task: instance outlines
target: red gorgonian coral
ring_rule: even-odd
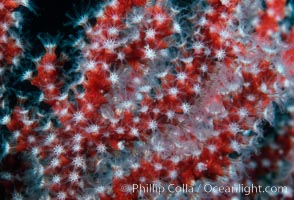
[[[30,99],[17,94],[17,104],[10,113],[2,116],[1,123],[12,133],[8,154],[26,152],[33,164],[22,169],[32,168],[34,176],[40,178],[38,187],[42,192],[34,194],[25,191],[24,186],[17,188],[12,197],[35,199],[49,198],[58,199],[197,199],[231,199],[252,198],[293,199],[293,166],[286,171],[292,178],[279,180],[270,184],[282,184],[287,187],[287,191],[278,191],[274,194],[261,194],[257,192],[250,194],[227,192],[209,192],[203,187],[207,182],[213,185],[264,184],[262,177],[282,169],[286,162],[293,165],[293,107],[291,103],[293,96],[293,38],[294,30],[281,23],[286,17],[289,6],[285,1],[269,0],[263,5],[261,1],[216,0],[196,1],[185,7],[178,6],[174,1],[113,0],[79,16],[72,22],[73,26],[84,29],[84,37],[73,37],[66,45],[79,51],[81,55],[70,72],[65,72],[65,65],[71,58],[66,51],[56,52],[61,41],[40,37],[47,52],[39,58],[33,58],[36,68],[36,74],[31,70],[24,71],[21,77],[41,91],[35,101],[37,106],[24,106]],[[153,185],[165,188],[162,192],[148,192],[137,189],[134,184],[147,187]],[[278,109],[284,109],[289,118],[282,125],[278,123],[284,121],[277,114]],[[190,187],[190,191],[171,190],[169,185]],[[38,110],[42,102],[51,108],[47,114]],[[4,55],[9,65],[13,63],[9,55]],[[89,23],[94,15],[95,23]]]

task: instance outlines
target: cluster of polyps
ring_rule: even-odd
[[[20,20],[16,13],[12,11],[20,5],[20,2],[15,1],[11,0],[1,0],[0,3],[0,66],[1,68],[5,66],[6,65],[13,64],[17,64],[18,60],[17,60],[22,48],[21,42],[16,38],[15,38],[11,36],[13,35],[9,34],[8,35],[9,29],[12,25],[17,26],[19,26]]]
[[[90,28],[85,15],[74,24],[83,26],[89,42],[85,42],[81,39],[73,42],[72,46],[80,49],[84,57],[74,70],[78,76],[68,84],[69,79],[63,71],[63,65],[67,57],[57,57],[54,51],[57,44],[44,42],[47,53],[36,62],[38,74],[28,79],[43,92],[38,100],[51,106],[53,112],[48,115],[18,106],[5,124],[14,134],[16,142],[16,151],[26,151],[39,161],[37,171],[43,175],[40,186],[49,192],[49,196],[59,199],[131,199],[156,197],[160,195],[178,198],[186,194],[161,194],[132,191],[132,184],[181,184],[196,185],[198,181],[243,181],[234,177],[241,176],[245,167],[241,167],[243,159],[256,149],[256,140],[264,136],[260,124],[262,120],[268,120],[271,124],[274,118],[272,102],[284,99],[291,84],[291,59],[288,54],[294,51],[285,44],[291,34],[284,30],[280,31],[278,23],[283,18],[284,6],[275,6],[278,1],[267,1],[267,10],[263,12],[256,2],[253,6],[246,1],[224,1],[212,0],[194,3],[190,11],[182,10],[165,1],[154,3],[136,0],[113,0],[105,5],[102,11],[96,12],[96,24]],[[189,193],[187,199],[198,195],[208,197],[202,191],[198,193]],[[210,194],[210,198],[218,199],[223,194]],[[231,198],[240,194],[227,194],[223,196]],[[244,16],[249,8],[253,10],[248,17]],[[130,185],[129,190],[122,189],[122,185]],[[237,154],[239,158],[230,158],[231,154]],[[255,32],[246,29],[245,25],[250,26]],[[53,122],[56,116],[59,123]],[[291,148],[292,143],[286,147]]]

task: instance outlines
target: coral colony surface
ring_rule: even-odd
[[[294,200],[294,12],[294,1],[288,0],[145,0],[73,1],[64,6],[62,1],[50,1],[57,3],[47,17],[45,0],[36,1],[24,0],[0,0],[0,199],[25,200],[88,200],[92,199],[111,200],[165,200],[203,199],[224,200],[259,199]]]

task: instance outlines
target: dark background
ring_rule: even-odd
[[[45,33],[53,36],[59,35],[63,39],[67,39],[69,35],[75,35],[79,31],[81,31],[81,27],[73,27],[73,23],[71,22],[83,13],[88,12],[88,13],[100,3],[102,2],[98,0],[30,0],[30,5],[33,9],[22,7],[18,9],[23,17],[22,29],[20,33],[20,36],[27,46],[28,53],[32,55],[36,55],[42,51],[43,46],[37,36]]]

